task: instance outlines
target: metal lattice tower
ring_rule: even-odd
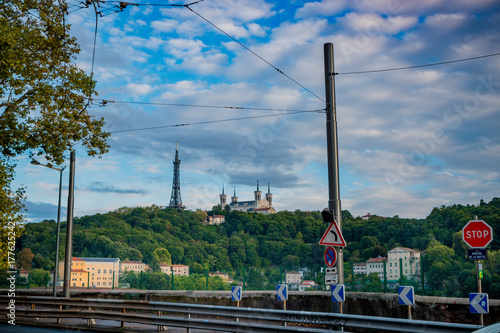
[[[178,209],[182,209],[186,208],[182,204],[180,188],[180,164],[181,162],[179,158],[178,149],[178,141],[176,145],[176,149],[175,160],[173,161],[174,167],[173,173],[172,192],[169,207]]]

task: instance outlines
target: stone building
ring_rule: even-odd
[[[255,212],[265,214],[271,214],[276,212],[272,206],[273,204],[273,195],[270,191],[270,184],[268,184],[268,193],[265,194],[265,198],[262,198],[262,193],[259,189],[259,183],[257,180],[257,189],[254,193],[254,200],[248,201],[239,201],[239,199],[236,195],[236,190],[234,190],[234,195],[231,199],[231,203],[227,203],[227,196],[224,192],[224,187],[221,195],[220,196],[220,202],[219,206],[223,209],[228,204],[231,210],[249,212]]]

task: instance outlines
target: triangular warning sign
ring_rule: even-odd
[[[338,227],[336,222],[331,222],[331,224],[330,225],[321,239],[319,243],[320,245],[331,246],[345,247],[346,245],[345,241]]]

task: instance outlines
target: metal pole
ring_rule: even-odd
[[[482,285],[481,281],[480,270],[483,270],[479,267],[482,266],[480,259],[476,261],[477,265],[477,277],[478,293],[482,293]],[[480,325],[484,325],[484,321],[483,314],[480,314],[480,318],[479,323]],[[476,219],[477,221],[477,216]]]
[[[383,267],[384,283],[384,293],[387,293],[387,267],[386,269],[387,265],[386,265],[387,263],[385,259],[383,262]]]
[[[403,260],[404,259],[400,258],[400,286],[404,285],[403,284]]]
[[[351,280],[352,288],[351,286],[351,291],[355,291],[355,279],[354,266],[354,262],[352,268]]]
[[[70,157],[70,167],[69,184],[68,195],[67,218],[66,247],[65,257],[64,274],[64,286],[63,297],[70,297],[70,289],[71,269],[72,247],[73,216],[74,200],[74,188],[75,166],[75,153],[76,152],[72,151]]]
[[[326,113],[327,117],[326,121],[327,139],[328,163],[329,198],[328,205],[328,209],[333,211],[335,220],[341,233],[342,230],[342,218],[340,197],[339,174],[338,145],[338,139],[336,115],[335,84],[334,59],[333,43],[324,43],[325,86],[326,98]],[[338,255],[336,265],[338,276],[338,284],[344,284],[343,257],[343,249],[338,247],[337,251]],[[335,302],[332,307],[333,312],[340,313],[340,308],[338,302]]]
[[[60,171],[59,193],[58,204],[57,226],[56,239],[55,263],[54,271],[53,286],[53,297],[57,297],[57,286],[58,274],[59,258],[60,236],[60,217],[61,207],[62,177],[65,167],[63,167]]]

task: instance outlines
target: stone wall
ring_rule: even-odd
[[[236,302],[231,301],[230,291],[152,291],[125,289],[116,290],[77,290],[71,289],[71,297],[78,298],[90,298],[136,300],[157,301],[181,303],[189,303],[228,306],[236,306]],[[465,298],[453,298],[422,296],[415,296],[416,304],[411,307],[413,319],[472,324],[479,324],[479,315],[469,313],[469,300]],[[343,305],[343,313],[361,315],[400,318],[408,318],[408,307],[399,305],[397,294],[370,293],[346,292],[346,300]],[[289,291],[289,298],[286,304],[286,309],[291,310],[321,312],[330,312],[332,307],[330,292],[322,291],[309,291],[303,292]],[[276,291],[244,291],[240,307],[264,308],[269,309],[283,309],[283,302],[276,300]],[[484,325],[500,322],[500,300],[493,300],[489,299],[489,314],[484,315]],[[16,296],[27,295],[52,296],[52,289],[33,289],[29,290],[17,289]]]

